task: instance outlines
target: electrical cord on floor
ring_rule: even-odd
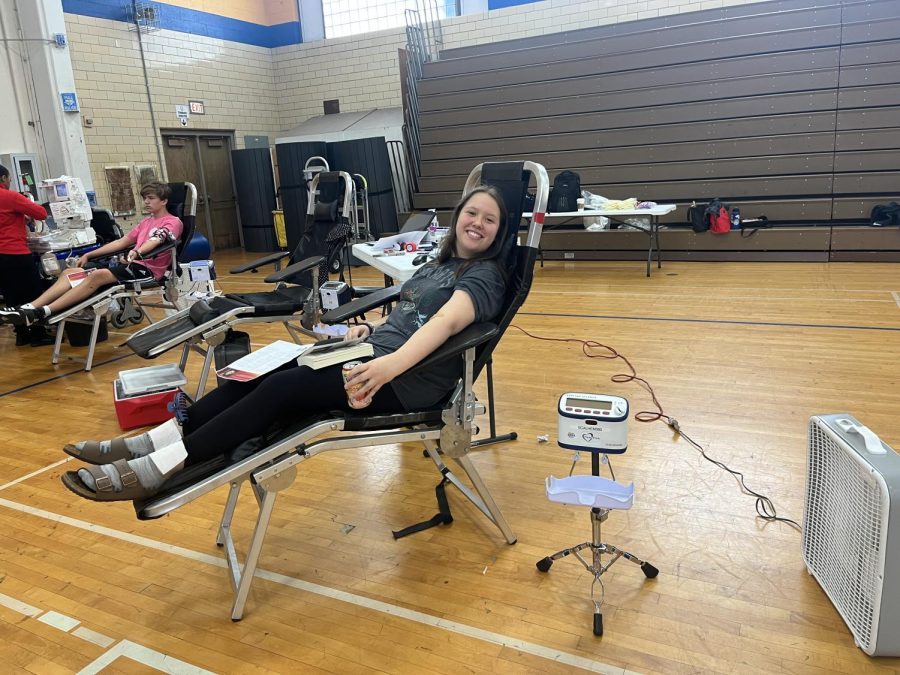
[[[666,414],[653,389],[648,381],[638,376],[637,371],[628,359],[609,346],[596,341],[577,338],[560,338],[535,335],[512,323],[510,327],[518,330],[530,338],[543,341],[579,343],[583,352],[588,358],[621,359],[631,372],[613,375],[610,379],[617,383],[636,382],[649,393],[656,411],[637,411],[634,416],[635,420],[646,423],[661,420],[678,435],[685,439],[704,459],[730,474],[736,479],[742,493],[756,498],[757,517],[767,522],[783,522],[799,530],[801,526],[795,521],[778,515],[774,504],[770,498],[749,488],[746,484],[743,473],[732,469],[722,462],[710,457],[702,446],[685,433],[676,419]],[[606,350],[606,353],[598,353],[591,351],[598,349]]]

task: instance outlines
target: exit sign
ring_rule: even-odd
[[[205,115],[205,106],[203,101],[189,101],[189,108],[191,114],[200,115]]]

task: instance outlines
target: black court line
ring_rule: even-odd
[[[15,389],[0,393],[0,398],[17,393],[22,391],[65,378],[78,373],[86,372],[84,367],[76,370],[36,382],[19,387]],[[117,357],[98,363],[93,364],[92,369],[127,358],[134,356],[136,354],[127,354],[122,356]]]
[[[603,315],[525,312],[520,311],[516,315],[531,316],[546,316],[570,318],[583,318],[640,321],[676,322],[707,324],[721,324],[759,326],[788,327],[859,330],[886,331],[900,332],[900,327],[888,327],[818,324],[791,323],[731,320],[712,320],[659,317],[646,317]]]

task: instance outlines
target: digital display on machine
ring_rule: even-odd
[[[67,186],[63,183],[57,183],[55,186],[56,195],[60,198],[65,198],[69,196],[68,193]]]
[[[565,405],[568,407],[573,407],[586,408],[596,410],[612,410],[612,402],[605,400],[594,400],[571,398],[566,398]]]

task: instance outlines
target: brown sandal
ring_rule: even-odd
[[[125,444],[125,439],[120,437],[111,440],[109,450],[105,452],[101,450],[101,441],[86,441],[81,449],[73,444],[66,444],[63,449],[66,454],[89,463],[97,465],[106,464],[110,464],[121,459],[127,460],[134,459],[134,456]]]
[[[83,481],[76,471],[69,471],[61,476],[62,483],[74,493],[86,499],[103,502],[112,501],[129,501],[145,499],[154,495],[158,490],[153,490],[143,487],[138,480],[137,475],[128,465],[126,460],[117,460],[111,464],[117,471],[123,487],[121,491],[115,491],[111,479],[97,466],[82,467],[94,477],[97,488],[96,491],[90,489]]]

